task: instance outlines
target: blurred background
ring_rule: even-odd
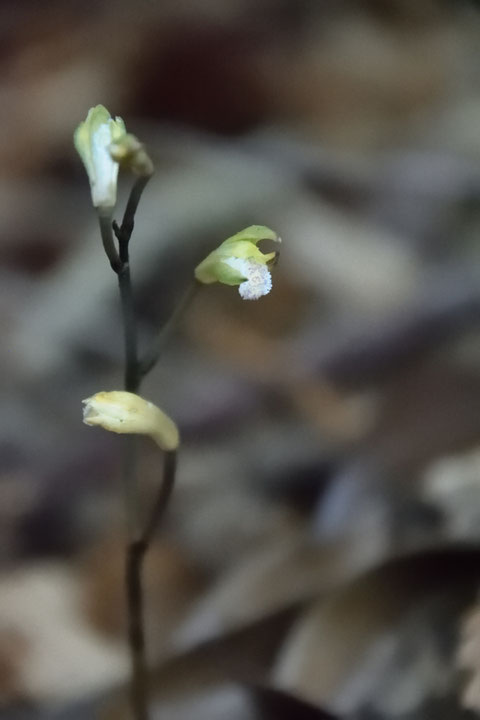
[[[480,453],[480,5],[472,0],[253,0],[51,2],[44,4],[23,1],[1,3],[0,266],[1,382],[0,491],[0,717],[5,718],[127,718],[124,687],[128,672],[122,581],[125,526],[120,480],[121,448],[119,437],[81,424],[81,400],[99,391],[121,388],[123,351],[116,280],[103,253],[83,167],[72,146],[72,132],[91,106],[102,103],[146,143],[157,170],[141,201],[130,251],[141,346],[145,350],[184,293],[196,264],[224,239],[252,223],[272,226],[284,239],[270,295],[250,304],[225,285],[204,287],[188,308],[142,392],[177,420],[183,438],[174,498],[147,562],[147,634],[156,717],[177,720],[278,720],[344,718],[359,720],[470,718],[480,711]],[[146,504],[158,483],[162,457],[147,440],[141,446],[141,481]],[[132,179],[121,176],[117,215],[120,219]]]

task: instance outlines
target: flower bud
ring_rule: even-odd
[[[146,151],[144,146],[134,134],[126,133],[117,141],[112,143],[109,148],[112,159],[119,163],[121,166],[129,169],[136,174],[142,176],[149,176],[153,174],[154,170],[153,162]]]
[[[114,391],[108,392],[102,391],[82,401],[85,406],[83,410],[83,420],[85,424],[92,426],[100,426],[107,430],[122,434],[140,434],[149,435],[162,450],[169,451],[175,450],[179,443],[179,433],[176,425],[165,413],[152,403],[133,393],[122,391]]]
[[[253,225],[249,227],[224,241],[219,247],[208,255],[195,269],[195,277],[200,282],[206,284],[217,282],[229,285],[238,285],[240,294],[243,299],[256,299],[271,292],[272,282],[269,267],[277,256],[277,252],[263,253],[257,246],[260,240],[267,239],[278,242],[282,241],[275,232],[264,226]]]
[[[116,200],[119,163],[110,155],[110,147],[113,143],[117,143],[126,133],[124,122],[120,117],[113,119],[106,108],[100,104],[89,110],[87,117],[77,128],[74,134],[74,143],[86,169],[89,180],[93,205],[98,208],[114,208]]]

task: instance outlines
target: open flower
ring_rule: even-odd
[[[158,407],[136,394],[124,391],[114,391],[108,392],[102,391],[82,401],[85,406],[83,412],[83,420],[85,424],[92,426],[100,426],[107,430],[122,434],[142,434],[150,436],[160,448],[166,451],[176,450],[179,443],[179,434],[176,424]]]
[[[266,239],[280,242],[280,238],[275,232],[264,226],[253,225],[249,227],[224,241],[219,247],[208,255],[197,267],[195,271],[195,277],[200,282],[206,284],[217,282],[229,285],[238,285],[240,294],[243,299],[253,300],[269,293],[272,286],[272,281],[269,267],[276,258],[277,252],[263,253],[257,246],[260,241]]]
[[[93,205],[98,208],[114,208],[116,201],[117,183],[119,164],[111,155],[110,150],[111,143],[117,143],[126,133],[124,122],[120,117],[113,119],[107,109],[100,104],[89,110],[87,117],[77,128],[74,134],[74,143],[86,169],[90,184]]]

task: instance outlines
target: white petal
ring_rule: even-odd
[[[111,127],[108,123],[104,123],[97,129],[92,138],[92,152],[93,164],[95,175],[91,178],[92,196],[93,202],[95,206],[111,206],[115,205],[116,197],[116,185],[119,165],[110,157],[109,147],[112,141],[112,136]]]
[[[239,293],[243,299],[250,300],[255,300],[269,293],[272,287],[272,282],[271,275],[267,266],[259,263],[251,259],[245,261],[247,270],[246,274],[247,280],[239,285]]]
[[[266,265],[259,263],[252,258],[238,258],[232,257],[222,261],[238,271],[246,280],[239,285],[239,293],[243,299],[250,300],[254,300],[269,293],[272,287],[272,282],[271,275]]]

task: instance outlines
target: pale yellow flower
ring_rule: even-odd
[[[83,420],[85,424],[92,426],[100,426],[107,430],[122,434],[141,434],[150,436],[160,448],[166,451],[175,450],[179,444],[179,433],[176,425],[160,408],[136,394],[124,391],[114,391],[108,392],[102,391],[82,401],[85,406],[83,412]]]

